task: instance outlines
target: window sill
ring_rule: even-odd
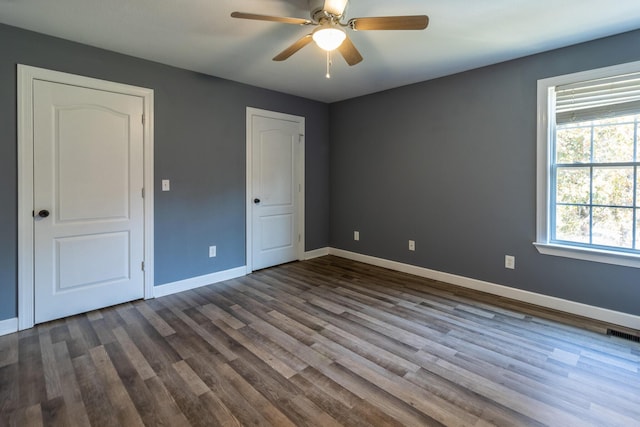
[[[635,268],[640,268],[640,256],[633,254],[586,248],[547,243],[533,242],[534,245],[541,254],[564,257],[569,258],[594,262],[604,263]]]

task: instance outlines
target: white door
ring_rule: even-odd
[[[67,316],[144,297],[144,278],[141,264],[144,256],[143,148],[143,101],[141,97],[44,81],[35,80],[33,88],[34,176],[34,297],[36,323]]]
[[[292,261],[299,259],[302,248],[302,229],[303,149],[304,122],[302,118],[280,114],[253,110],[249,112],[250,116],[251,154],[251,182],[250,203],[252,214],[251,238],[252,256],[252,271]]]

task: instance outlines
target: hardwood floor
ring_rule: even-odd
[[[588,330],[600,330],[604,325],[336,257],[325,257],[263,270],[245,277],[166,297],[122,305],[40,325],[32,329],[0,338],[0,426],[75,425],[79,426],[224,426],[247,425],[302,426],[440,426],[640,426],[640,344]]]

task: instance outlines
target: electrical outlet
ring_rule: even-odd
[[[515,269],[515,256],[507,255],[505,255],[505,268],[510,269]]]
[[[413,240],[409,240],[408,247],[410,251],[415,251],[415,241]]]
[[[359,241],[360,240],[360,236],[359,231],[354,231],[354,239],[355,241]]]
[[[209,257],[211,258],[216,257],[217,253],[217,251],[216,246],[210,246],[209,249]]]

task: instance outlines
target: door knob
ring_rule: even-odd
[[[50,214],[51,213],[47,210],[41,210],[38,212],[38,216],[42,218],[45,218],[49,216]]]
[[[255,205],[256,204],[260,203],[260,199],[259,198],[255,198],[254,201]]]

